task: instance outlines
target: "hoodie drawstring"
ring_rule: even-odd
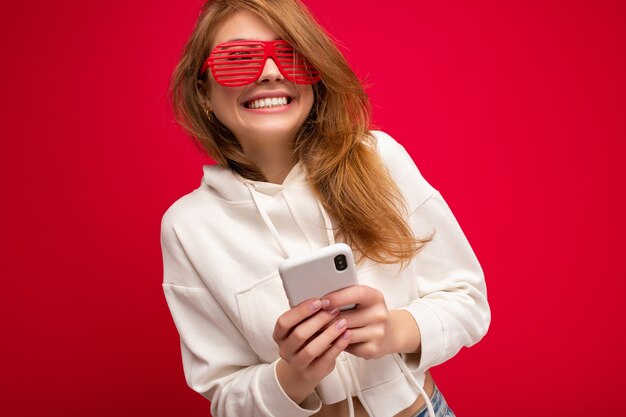
[[[291,257],[286,248],[283,244],[279,234],[276,228],[266,212],[262,208],[257,198],[253,185],[249,182],[245,182],[245,184],[248,189],[257,209],[263,220],[283,254],[287,258]]]
[[[349,417],[355,417],[354,406],[352,399],[352,394],[350,391],[350,384],[346,380],[346,378],[343,373],[340,366],[336,366],[340,380],[341,380],[341,384],[344,390],[344,394],[346,395],[346,399],[348,407],[348,411]],[[349,361],[346,357],[344,362],[349,366]],[[343,351],[340,355],[344,355]],[[371,413],[367,413],[370,415],[371,417]]]
[[[288,193],[282,192],[281,194],[294,221],[305,238],[309,245],[309,248],[313,250],[315,247],[315,242],[306,228],[302,223],[300,217],[297,212],[298,211],[294,209],[294,205]]]
[[[357,396],[368,414],[372,417],[372,413],[362,396],[362,391],[356,373],[349,357],[345,357],[345,363],[350,374],[346,376],[341,366],[337,366],[338,374],[342,382],[348,406],[349,417],[355,417],[354,406],[350,389],[351,384],[347,384],[346,377],[349,377],[355,386]],[[265,211],[261,206],[257,198],[253,184],[245,181],[245,185],[248,189],[256,207],[264,222],[284,256],[289,259],[290,255],[283,243],[275,226]],[[399,354],[393,354],[394,359],[404,375],[417,392],[424,397],[430,417],[436,417],[430,400],[422,387],[413,376],[403,360]],[[335,240],[332,223],[328,214],[320,201],[316,200],[323,218],[327,235],[328,245],[335,244]],[[286,196],[282,193],[289,210],[293,213],[290,203]],[[340,355],[347,355],[343,351]],[[307,236],[303,229],[306,238]]]

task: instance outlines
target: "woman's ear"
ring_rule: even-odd
[[[200,78],[197,82],[197,89],[198,99],[204,109],[211,108],[211,104],[209,99],[208,82]]]

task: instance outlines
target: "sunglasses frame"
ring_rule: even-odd
[[[236,40],[222,43],[213,48],[209,56],[204,62],[198,75],[202,77],[209,67],[214,79],[220,84],[227,87],[236,87],[248,85],[256,81],[262,73],[268,58],[272,58],[282,75],[288,80],[297,84],[314,84],[320,80],[319,72],[309,65],[307,60],[300,54],[287,42],[283,40],[266,41],[254,40]],[[247,70],[241,63],[234,63],[228,52],[232,47],[240,47],[234,52],[248,53],[252,60],[258,61],[258,68],[249,62]],[[289,69],[294,70],[292,74],[284,65],[289,63],[293,63]]]

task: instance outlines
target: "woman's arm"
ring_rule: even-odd
[[[166,213],[162,221],[161,238],[164,268],[164,280],[163,287],[166,299],[180,338],[184,372],[188,385],[211,401],[211,414],[216,417],[265,416],[270,415],[309,416],[320,410],[321,402],[315,393],[298,404],[292,400],[282,388],[276,373],[277,360],[272,363],[262,363],[234,324],[205,285],[191,262],[177,236],[175,219]]]
[[[483,274],[479,264],[453,215],[439,194],[435,194],[412,214],[410,221],[415,228],[422,230],[433,228],[437,231],[434,238],[414,259],[409,267],[414,272],[420,296],[405,307],[397,310],[388,310],[383,294],[376,289],[362,285],[347,288],[326,296],[333,306],[358,304],[356,309],[342,313],[352,332],[352,343],[345,351],[367,359],[378,358],[390,353],[417,353],[411,356],[411,362],[417,362],[423,370],[447,360],[456,354],[462,346],[471,346],[480,340],[486,332],[490,321],[490,311],[487,301]]]
[[[329,296],[332,305],[359,304],[359,309],[341,314],[348,319],[348,326],[352,331],[352,344],[345,350],[363,358],[376,358],[392,352],[413,354],[406,357],[410,364],[423,370],[447,360],[456,354],[462,346],[471,346],[480,340],[487,331],[491,319],[483,272],[475,255],[453,214],[439,193],[426,182],[404,148],[383,132],[375,132],[378,142],[379,151],[406,200],[410,213],[407,218],[409,225],[417,237],[426,236],[435,231],[434,237],[414,259],[408,267],[413,272],[420,298],[411,301],[408,306],[398,310],[387,310],[383,295],[378,290],[364,286],[358,286],[340,291]]]
[[[402,309],[411,314],[419,329],[421,341],[421,354],[418,362],[412,357],[413,365],[424,371],[451,358],[464,346],[469,347],[476,343],[486,334],[491,318],[491,314],[487,299],[487,292],[483,271],[470,245],[451,211],[439,192],[435,193],[412,213],[409,219],[410,224],[415,233],[419,235],[431,230],[435,231],[434,238],[414,260],[411,267],[415,271],[417,285],[420,296]]]

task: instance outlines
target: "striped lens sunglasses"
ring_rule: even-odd
[[[293,49],[289,43],[283,40],[266,41],[250,40],[237,40],[219,44],[213,49],[201,68],[199,75],[203,76],[209,67],[215,80],[220,84],[227,87],[236,87],[248,85],[256,81],[260,76],[268,58],[272,58],[282,75],[288,80],[297,84],[313,84],[320,80],[319,74],[307,61],[304,57]]]

